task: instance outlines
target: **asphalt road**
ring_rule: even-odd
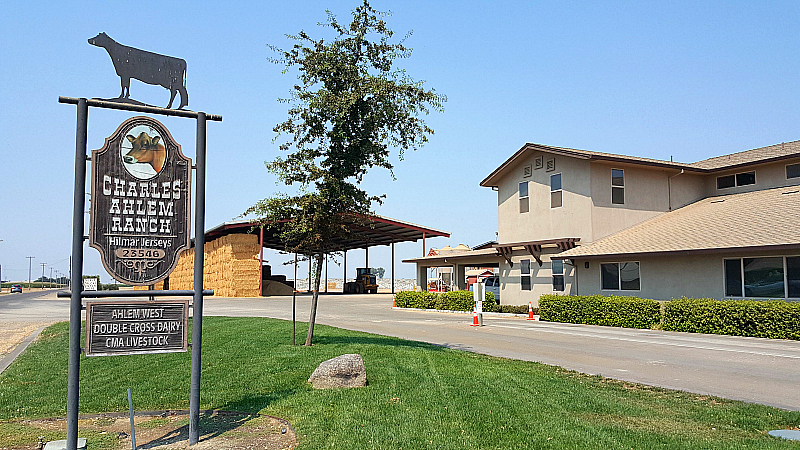
[[[50,321],[55,322],[69,319],[69,300],[55,300],[55,290],[41,290],[35,289],[29,292],[11,294],[7,293],[0,295],[0,322],[4,323],[13,322],[33,322]],[[46,298],[54,300],[42,300]]]
[[[792,341],[695,334],[528,321],[521,317],[484,316],[484,327],[471,327],[471,314],[445,313],[392,309],[390,293],[358,296],[330,295],[321,297],[318,310],[318,323],[425,342],[502,357],[541,362],[582,372],[651,385],[769,405],[792,410],[800,409],[800,342]],[[68,300],[58,300],[53,293],[37,297],[35,293],[0,297],[0,322],[68,320]],[[204,311],[205,316],[264,317],[291,319],[291,296],[260,299],[225,299],[212,297],[205,300]],[[297,297],[297,319],[307,322],[310,306],[310,295]],[[305,337],[305,324],[297,328],[301,336]]]

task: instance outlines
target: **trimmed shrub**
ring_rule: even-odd
[[[631,328],[643,328],[648,329],[659,323],[661,318],[660,305],[656,300],[617,296],[576,296],[545,294],[539,298],[539,309],[540,319],[544,321],[611,326]]]
[[[432,292],[400,291],[395,294],[395,302],[398,307],[426,309],[433,309],[437,294]]]
[[[506,313],[521,314],[528,314],[528,305],[497,305],[495,311],[496,312]],[[538,316],[539,312],[539,307],[533,307],[533,314]]]
[[[434,308],[442,310],[471,311],[475,304],[473,293],[469,291],[452,291],[448,292],[440,293],[437,297]]]
[[[483,306],[483,307],[485,311],[490,311],[487,309],[487,305],[491,307],[492,307],[492,311],[497,311],[499,310],[495,309],[499,307],[498,300],[495,300],[494,293],[486,291],[488,292],[485,292],[485,300]]]
[[[755,301],[751,300],[739,300],[691,299],[683,298],[665,302],[663,330],[756,337],[800,340],[800,303],[790,302],[783,300]]]
[[[472,311],[474,304],[474,297],[472,291],[454,291],[442,293],[406,291],[401,291],[395,294],[395,301],[398,307],[463,311]],[[494,311],[496,307],[494,296],[491,292],[486,292],[483,304],[483,310],[487,312]]]

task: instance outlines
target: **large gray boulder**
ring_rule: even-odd
[[[361,387],[366,385],[366,372],[363,360],[360,354],[347,354],[322,362],[312,374],[308,381],[312,384],[312,387],[316,389]]]

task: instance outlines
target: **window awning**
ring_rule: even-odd
[[[524,249],[532,256],[541,267],[543,263],[540,257],[543,246],[556,246],[561,252],[575,248],[581,238],[560,238],[555,239],[507,243],[498,243],[491,246],[497,250],[499,255],[504,257],[510,266],[513,267],[511,256],[514,249]]]

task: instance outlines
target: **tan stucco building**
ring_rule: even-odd
[[[498,211],[498,243],[494,245],[500,272],[502,304],[536,304],[543,293],[630,295],[664,300],[678,297],[745,298],[800,298],[800,140],[713,158],[689,164],[533,144],[526,144],[480,183],[497,191]]]

